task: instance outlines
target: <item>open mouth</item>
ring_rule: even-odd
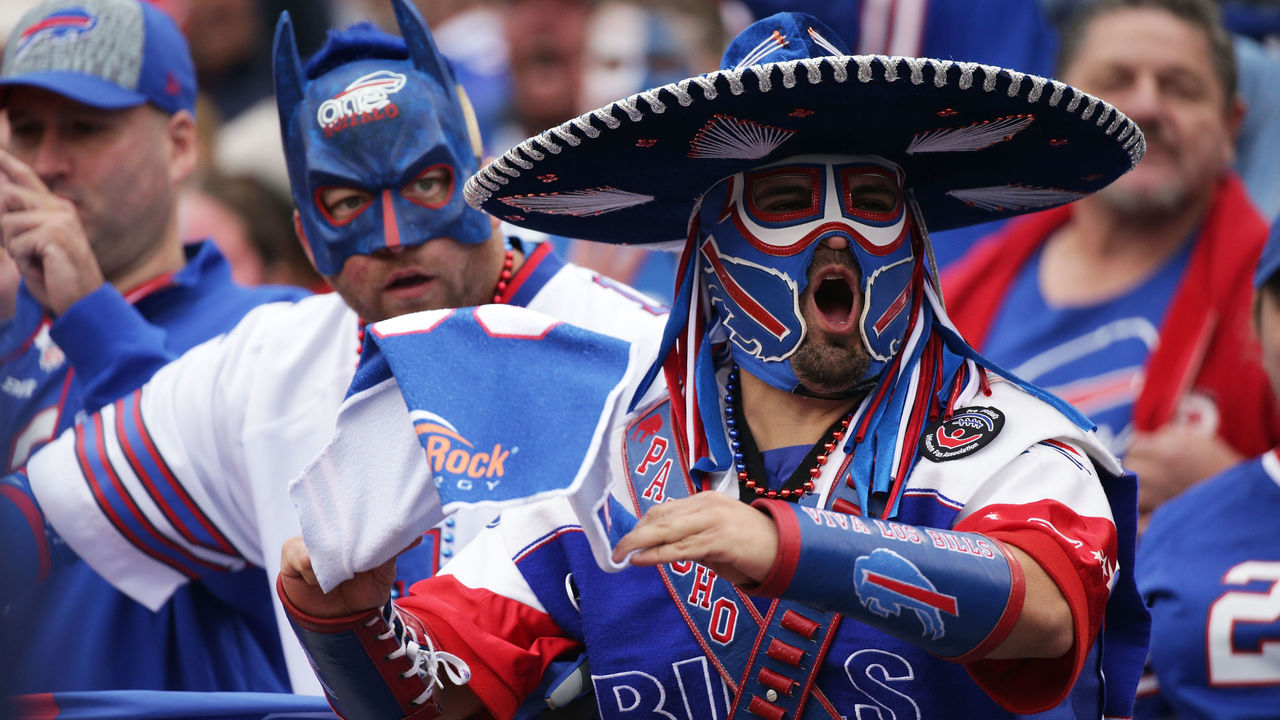
[[[853,288],[845,274],[833,274],[819,279],[813,293],[813,302],[819,316],[832,330],[844,330],[851,326],[854,320],[855,297]]]

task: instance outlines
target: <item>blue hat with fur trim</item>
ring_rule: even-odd
[[[1136,124],[1103,101],[1058,81],[982,64],[929,59],[849,55],[838,36],[814,17],[800,13],[780,13],[758,21],[734,39],[724,55],[721,70],[642,92],[585,114],[523,142],[485,167],[468,182],[465,191],[469,203],[518,225],[554,234],[624,244],[683,240],[696,199],[722,178],[784,158],[812,154],[881,156],[899,165],[930,229],[954,228],[1063,204],[1104,187],[1136,164],[1146,146]]]
[[[1280,220],[1277,220],[1272,226],[1268,240],[1259,259],[1255,274],[1254,281],[1255,288],[1260,288],[1274,275],[1280,271]]]

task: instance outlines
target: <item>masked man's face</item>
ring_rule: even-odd
[[[876,375],[900,348],[908,319],[909,283],[914,268],[909,218],[904,201],[902,171],[884,158],[868,156],[801,156],[728,177],[705,195],[700,214],[702,278],[711,304],[731,340],[734,359],[745,370],[779,388],[825,394],[842,392]]]

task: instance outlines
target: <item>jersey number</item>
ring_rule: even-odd
[[[54,437],[59,416],[59,407],[55,405],[44,409],[34,415],[30,422],[17,434],[13,442],[8,471],[12,471],[24,465],[34,450],[51,441]]]
[[[1280,562],[1248,561],[1232,567],[1224,576],[1223,584],[1241,585],[1253,582],[1271,582],[1268,592],[1231,591],[1223,594],[1211,605],[1208,616],[1208,673],[1211,686],[1280,684],[1280,636],[1258,640],[1255,648],[1237,649],[1234,638],[1237,625],[1246,623],[1262,625],[1273,624],[1280,620]]]

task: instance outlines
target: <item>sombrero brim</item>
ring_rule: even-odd
[[[469,204],[520,226],[557,235],[622,244],[652,243],[683,239],[696,199],[717,181],[737,172],[796,155],[880,155],[901,165],[930,230],[954,228],[1063,204],[1102,188],[1136,165],[1146,147],[1138,125],[1102,100],[1060,82],[987,65],[928,59],[875,56],[828,56],[718,71],[633,95],[530,138],[481,169],[464,187]]]

